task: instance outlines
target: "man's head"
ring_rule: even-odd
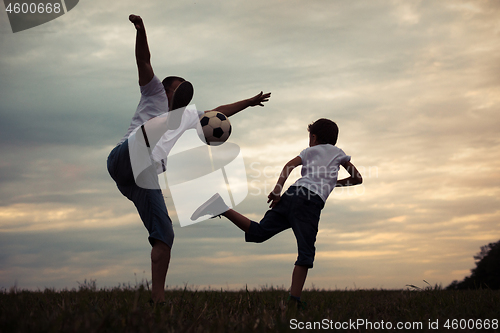
[[[168,76],[162,81],[165,91],[167,95],[169,106],[172,105],[172,97],[175,90],[181,83],[185,81],[183,78],[175,76]]]
[[[308,130],[311,137],[316,135],[316,142],[319,144],[330,144],[335,145],[337,141],[339,130],[337,124],[329,119],[321,118],[308,126]]]

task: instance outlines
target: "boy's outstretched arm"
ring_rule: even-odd
[[[351,176],[337,181],[336,186],[336,187],[351,186],[362,184],[363,180],[361,175],[354,165],[349,161],[342,165],[350,175]]]
[[[298,156],[288,162],[283,168],[276,184],[272,192],[268,195],[268,199],[267,203],[271,203],[269,207],[272,208],[280,201],[281,196],[281,192],[286,181],[292,171],[298,166],[302,164],[302,160],[300,156]]]
[[[266,93],[265,95],[262,91],[253,97],[243,100],[230,104],[220,106],[212,110],[218,111],[229,117],[247,108],[247,107],[251,107],[259,105],[260,106],[264,106],[263,103],[268,101],[270,97],[271,93]]]
[[[137,31],[136,36],[135,53],[138,70],[139,78],[139,85],[144,86],[151,81],[154,75],[150,60],[151,57],[148,45],[146,33],[145,29],[144,24],[141,17],[133,14],[129,16],[129,20],[133,23]]]

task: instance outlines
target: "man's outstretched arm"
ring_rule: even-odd
[[[269,100],[271,93],[262,94],[264,93],[260,91],[260,93],[253,97],[230,104],[220,106],[212,110],[218,111],[224,114],[229,117],[247,108],[248,107],[260,105],[258,106],[265,106],[261,103],[267,102]]]
[[[130,14],[129,19],[134,25],[137,31],[136,36],[135,52],[136,60],[138,68],[139,80],[139,85],[144,86],[151,81],[154,75],[150,60],[151,57],[148,45],[146,33],[144,25],[141,16],[131,15]]]

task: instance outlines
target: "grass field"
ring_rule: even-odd
[[[14,288],[0,292],[0,332],[255,332],[280,332],[313,329],[362,332],[377,331],[454,331],[479,331],[500,332],[500,291],[482,290],[460,291],[447,291],[437,287],[422,289],[411,287],[405,290],[368,290],[334,291],[312,290],[304,291],[302,298],[307,302],[307,308],[300,311],[287,302],[288,291],[282,289],[266,288],[259,290],[225,291],[180,289],[167,291],[167,305],[153,307],[148,304],[150,293],[145,286],[105,289],[97,290],[94,281],[80,285],[79,290],[65,290],[23,291]]]

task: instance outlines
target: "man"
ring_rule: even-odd
[[[176,142],[187,129],[196,127],[203,112],[185,108],[189,104],[194,91],[190,83],[179,77],[172,76],[160,81],[153,71],[150,60],[150,54],[144,25],[140,16],[130,15],[129,19],[136,27],[136,42],[135,51],[141,94],[141,99],[127,133],[108,156],[108,170],[121,193],[134,203],[143,222],[149,233],[149,241],[152,246],[151,257],[152,279],[152,303],[163,303],[165,299],[164,287],[169,264],[174,236],[172,225],[161,190],[157,184],[157,174],[165,171],[164,160]],[[261,92],[254,97],[230,104],[220,106],[214,109],[229,117],[251,106],[261,106],[269,100],[270,94]],[[181,114],[181,118],[168,118],[171,113]],[[143,152],[146,146],[149,153],[145,156],[134,152]],[[146,172],[154,169],[154,172]]]

